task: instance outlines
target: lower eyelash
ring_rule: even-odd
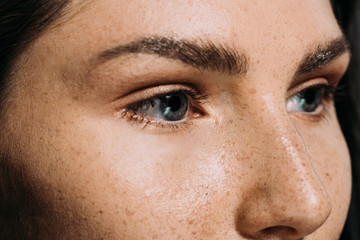
[[[204,104],[208,96],[201,91],[197,89],[187,90],[189,89],[179,89],[181,90],[171,91],[157,95],[156,95],[129,105],[124,109],[120,110],[120,117],[127,119],[129,123],[137,124],[143,129],[150,127],[157,129],[168,129],[174,131],[179,129],[188,127],[188,126],[193,123],[189,120],[179,121],[163,121],[141,113],[136,111],[142,107],[148,105],[154,106],[154,99],[163,95],[167,94],[181,93],[185,95],[190,99],[189,102],[196,106],[200,106]]]
[[[120,116],[128,120],[128,122],[140,125],[142,130],[150,126],[154,127],[156,129],[161,129],[165,130],[169,129],[172,131],[189,127],[191,123],[188,121],[184,121],[173,123],[166,123],[161,121],[157,121],[140,114],[130,109],[125,109],[121,112]]]

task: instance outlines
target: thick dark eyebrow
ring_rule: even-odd
[[[316,71],[327,65],[345,53],[350,52],[349,45],[348,41],[346,40],[345,36],[341,36],[333,40],[327,42],[326,44],[317,46],[313,49],[309,50],[301,60],[295,73],[295,79],[302,75]]]
[[[147,38],[143,38],[136,41],[107,50],[98,55],[96,62],[103,62],[127,54],[135,54],[139,53],[152,54],[170,59],[179,60],[184,63],[191,66],[204,71],[216,72],[221,74],[241,76],[245,75],[248,69],[248,60],[247,56],[236,51],[230,47],[226,47],[220,44],[216,44],[210,41],[200,41],[178,40],[166,37],[151,37]]]

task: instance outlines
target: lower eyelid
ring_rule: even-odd
[[[312,123],[317,124],[322,122],[326,123],[329,119],[332,114],[333,108],[333,103],[325,101],[322,101],[320,107],[321,105],[321,107],[320,111],[315,114],[313,113],[306,113],[297,111],[289,112],[290,116],[293,116],[297,118],[297,119],[301,119],[307,122],[308,123]]]
[[[204,98],[196,92],[190,92],[182,90],[180,91],[176,91],[173,93],[166,93],[163,95],[169,95],[179,93],[186,95],[188,107],[186,113],[182,119],[173,121],[161,119],[155,115],[154,116],[146,114],[146,110],[144,114],[140,111],[131,106],[138,104],[136,103],[131,104],[124,108],[118,110],[119,114],[118,113],[119,118],[125,119],[130,123],[138,125],[142,129],[147,128],[166,131],[168,130],[175,131],[175,130],[189,127],[192,123],[192,119],[200,117],[204,115],[202,110],[200,110],[200,101]],[[161,97],[163,94],[161,95],[155,95],[158,97],[153,97],[139,101],[147,101]]]
[[[175,131],[179,129],[184,129],[190,127],[192,124],[192,122],[184,120],[185,121],[168,122],[155,120],[148,117],[134,112],[133,110],[125,109],[120,113],[120,117],[126,119],[129,123],[134,124],[140,125],[140,128],[143,129],[147,128],[148,129],[152,129],[159,130],[167,132],[168,131]]]

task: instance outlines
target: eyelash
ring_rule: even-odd
[[[153,105],[153,99],[166,95],[179,94],[183,94],[188,97],[188,103],[200,113],[198,114],[204,115],[201,106],[207,102],[208,96],[203,92],[197,89],[181,89],[177,90],[171,91],[161,94],[158,94],[140,101],[134,103],[127,106],[125,109],[121,110],[121,117],[125,118],[130,122],[140,125],[142,129],[146,128],[150,126],[159,129],[169,130],[174,131],[185,128],[189,127],[192,122],[185,120],[188,118],[182,119],[184,120],[169,122],[171,121],[163,121],[154,119],[150,116],[146,116],[146,114],[137,113],[136,110],[146,104],[150,104]]]
[[[330,114],[329,110],[329,106],[335,99],[335,97],[341,94],[341,89],[338,87],[325,84],[317,84],[319,85],[315,85],[307,87],[295,93],[293,96],[303,91],[304,91],[316,88],[320,88],[322,92],[321,96],[321,100],[319,104],[323,107],[323,108],[319,114],[306,113],[302,112],[302,113],[298,112],[294,113],[298,116],[312,122],[325,122],[327,121]]]
[[[125,108],[120,111],[120,116],[126,119],[130,122],[140,125],[142,129],[149,127],[154,127],[155,129],[159,129],[175,131],[181,129],[188,128],[193,122],[186,119],[193,117],[188,117],[182,120],[178,121],[165,121],[159,120],[145,114],[138,113],[137,110],[138,109],[145,104],[147,104],[156,98],[162,96],[166,95],[179,94],[183,94],[188,97],[189,101],[189,105],[191,105],[201,114],[199,115],[204,115],[201,106],[207,102],[208,96],[203,92],[199,90],[195,89],[181,89],[177,90],[171,91],[165,93],[159,94],[153,96],[137,102],[130,104]],[[305,112],[295,114],[299,116],[308,120],[312,122],[320,122],[325,121],[329,118],[329,113],[328,109],[329,105],[339,93],[341,89],[337,87],[324,84],[320,84],[318,85],[310,86],[298,91],[291,96],[293,96],[299,93],[299,92],[308,90],[314,88],[320,88],[322,92],[320,106],[321,104],[323,108],[319,114],[303,113]]]

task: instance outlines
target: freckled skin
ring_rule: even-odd
[[[13,100],[7,110],[3,133],[7,140],[4,146],[14,168],[21,168],[34,192],[36,203],[44,205],[37,228],[41,239],[71,239],[259,239],[338,239],[345,221],[350,199],[350,163],[346,145],[338,124],[334,108],[328,104],[326,121],[313,121],[286,110],[285,101],[297,65],[309,47],[326,39],[336,38],[341,32],[332,13],[330,3],[324,0],[286,1],[208,1],[102,0],[90,2],[80,9],[76,2],[69,5],[65,15],[54,27],[46,30],[18,59],[11,94]],[[188,39],[208,39],[249,55],[249,71],[243,78],[199,71],[178,61],[146,55],[120,57],[95,67],[88,62],[100,52],[143,36],[156,35]],[[129,103],[134,84],[141,83],[138,88],[148,86],[149,76],[186,79],[190,84],[204,88],[209,97],[203,107],[204,115],[188,119],[189,125],[173,130],[168,130],[149,126],[144,129],[139,125],[119,116],[112,100],[120,98],[119,105]],[[346,69],[349,56],[345,54],[337,59],[331,67],[340,77]],[[323,76],[318,74],[305,80],[310,81]],[[175,84],[172,79],[164,85]]]

